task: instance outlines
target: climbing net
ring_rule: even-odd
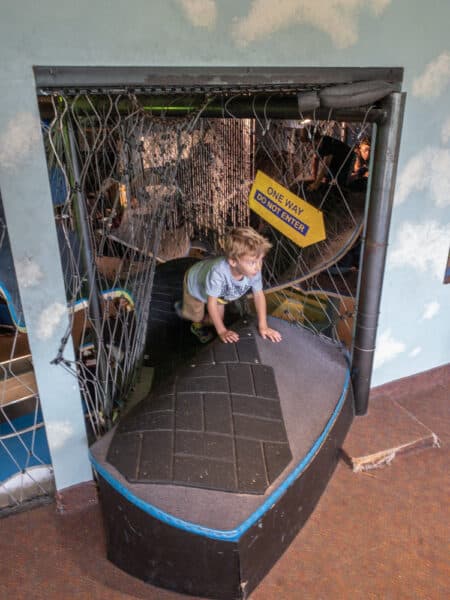
[[[31,357],[18,291],[9,238],[3,211],[2,199],[0,195],[0,512],[14,510],[24,503],[40,496],[47,496],[53,492],[54,487],[50,456],[48,450]]]
[[[265,262],[263,273],[269,312],[350,348],[359,260],[359,242],[363,227],[367,178],[351,182],[350,177],[357,155],[358,144],[364,139],[370,143],[373,127],[365,117],[358,124],[335,121],[331,110],[327,121],[304,119],[300,112],[296,120],[263,118],[256,111],[244,118],[232,115],[225,101],[223,115],[208,116],[207,109],[210,98],[183,116],[172,116],[171,105],[150,109],[133,93],[100,95],[93,93],[53,93],[45,99],[49,118],[43,123],[50,181],[71,319],[70,330],[58,350],[55,361],[71,371],[80,381],[87,416],[94,438],[110,426],[135,383],[137,369],[145,358],[147,325],[152,306],[152,284],[157,264],[187,256],[219,255],[226,232],[234,226],[252,225],[273,243]],[[249,194],[258,169],[323,212],[327,238],[303,249],[249,209]],[[325,137],[339,141],[341,156],[338,168],[326,162],[320,148]],[[75,361],[66,350],[70,332],[75,346]],[[314,190],[310,189],[320,171],[323,175]]]

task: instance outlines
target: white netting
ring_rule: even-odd
[[[13,509],[39,496],[47,496],[53,492],[54,484],[51,463],[38,396],[31,355],[21,308],[8,234],[3,215],[2,201],[0,196],[0,511]]]
[[[223,117],[207,118],[202,114],[208,103],[183,117],[171,117],[169,108],[152,115],[133,94],[102,96],[101,102],[92,94],[52,97],[53,117],[46,125],[45,134],[56,219],[66,277],[68,300],[73,316],[71,328],[76,350],[76,364],[70,364],[64,357],[64,339],[57,360],[79,377],[92,429],[96,436],[108,427],[114,410],[124,403],[143,355],[155,265],[161,262],[186,256],[200,247],[206,254],[220,254],[223,237],[231,226],[251,224],[271,240],[273,247],[266,259],[263,272],[270,313],[308,327],[320,334],[350,345],[359,254],[359,240],[363,226],[367,178],[350,182],[357,143],[365,137],[370,141],[372,126],[368,123],[349,124],[330,120],[324,122],[303,120],[263,119],[255,113],[252,118],[235,118],[225,107]],[[248,209],[249,192],[258,169],[323,212],[327,237],[323,241],[302,249]],[[337,159],[330,163],[322,151],[324,139],[340,143]]]
[[[337,122],[331,112],[328,121],[306,120],[300,113],[297,119],[270,119],[250,111],[245,118],[232,116],[225,97],[223,115],[205,116],[211,97],[183,117],[173,117],[169,106],[149,111],[134,94],[59,94],[45,98],[48,118],[42,122],[58,238],[64,274],[71,325],[55,354],[55,362],[70,370],[79,381],[89,432],[93,439],[107,430],[127,401],[146,350],[147,325],[152,306],[152,286],[156,265],[174,259],[219,254],[228,228],[251,224],[274,244],[264,263],[263,274],[269,314],[305,327],[350,349],[352,345],[361,236],[364,222],[369,157],[358,154],[358,143],[372,140],[372,126],[364,119],[359,123]],[[10,251],[2,253],[1,275],[5,275],[0,299],[2,348],[0,367],[0,451],[11,467],[0,483],[0,506],[18,504],[27,498],[49,493],[53,487],[50,461]],[[258,169],[323,212],[327,239],[302,249],[249,209],[249,193]],[[331,138],[341,145],[331,163],[323,150]],[[0,250],[8,244],[5,222],[0,217]],[[66,348],[70,333],[74,343],[75,361],[71,361]],[[251,311],[251,301],[242,303]]]
[[[179,118],[163,108],[154,114],[146,109],[133,94],[97,96],[89,93],[76,95],[58,94],[45,99],[49,117],[43,124],[55,218],[71,318],[70,329],[55,352],[55,362],[70,370],[79,381],[88,428],[93,439],[104,433],[125,404],[146,350],[147,323],[152,306],[152,282],[158,263],[187,256],[199,258],[221,252],[221,244],[229,227],[251,224],[274,244],[264,264],[263,275],[269,312],[351,348],[356,291],[367,186],[367,160],[358,155],[357,146],[364,138],[370,143],[373,127],[366,121],[350,124],[333,120],[315,121],[264,118],[255,112],[242,118],[232,116],[225,100],[223,116],[205,117],[207,103]],[[0,486],[0,498],[9,503],[20,502],[22,492],[12,492],[18,481],[21,490],[29,489],[31,494],[47,493],[53,483],[24,324],[11,316],[14,305],[20,315],[20,301],[4,293],[0,307],[6,317],[2,319],[1,420],[0,449],[11,463],[11,472]],[[248,197],[257,169],[324,212],[326,239],[303,249],[248,209]],[[322,145],[328,137],[341,143],[341,156],[335,165],[327,160]],[[26,422],[18,421],[12,408],[27,401]],[[71,362],[66,347],[71,332],[76,360]],[[5,247],[6,232],[3,218],[0,223],[0,243]],[[7,267],[2,264],[2,270],[13,269],[11,257]]]

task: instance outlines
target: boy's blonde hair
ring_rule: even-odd
[[[251,227],[239,227],[231,230],[225,240],[224,247],[224,251],[226,258],[235,260],[246,254],[252,254],[265,256],[273,245],[264,237],[258,233]]]

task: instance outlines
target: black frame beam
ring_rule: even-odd
[[[372,168],[369,203],[364,240],[364,248],[357,294],[358,302],[357,316],[355,327],[352,363],[352,378],[355,400],[355,411],[357,415],[364,415],[367,411],[374,356],[383,281],[392,209],[406,94],[402,93],[393,93],[383,101],[389,118],[376,129],[375,151]]]
[[[126,97],[126,91],[136,93],[142,108],[152,113],[178,116],[199,110],[204,117],[231,117],[248,118],[255,117],[297,119],[307,118],[373,122],[377,124],[377,131],[370,197],[365,236],[364,252],[357,296],[358,306],[352,361],[352,372],[356,414],[362,415],[367,411],[384,271],[405,100],[405,94],[401,93],[403,68],[278,67],[87,67],[35,66],[34,70],[37,92],[40,97],[41,112],[45,111],[45,96],[63,90],[73,95],[91,92],[98,103],[109,101],[104,92],[124,93],[122,110],[129,109],[131,99]],[[318,90],[328,85],[336,85],[375,80],[380,80],[393,84],[394,91],[374,108],[340,109],[316,109],[312,111],[299,111],[297,92]],[[81,96],[76,105],[83,111],[83,100]]]
[[[297,89],[310,88],[315,86],[334,85],[361,81],[382,80],[396,85],[400,92],[403,75],[403,68],[372,67],[368,68],[350,67],[343,68],[315,67],[304,68],[300,67],[89,67],[67,66],[35,66],[34,71],[37,90],[68,88],[151,88],[169,93],[168,87],[181,88],[221,90],[238,87],[246,88],[253,87],[288,88]]]

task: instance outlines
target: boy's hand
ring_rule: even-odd
[[[281,335],[278,331],[273,329],[269,327],[263,327],[259,326],[259,332],[262,338],[266,339],[267,338],[273,342],[279,342],[283,339]]]
[[[222,342],[227,343],[233,343],[238,341],[239,337],[238,333],[232,330],[230,330],[226,329],[218,334]]]

